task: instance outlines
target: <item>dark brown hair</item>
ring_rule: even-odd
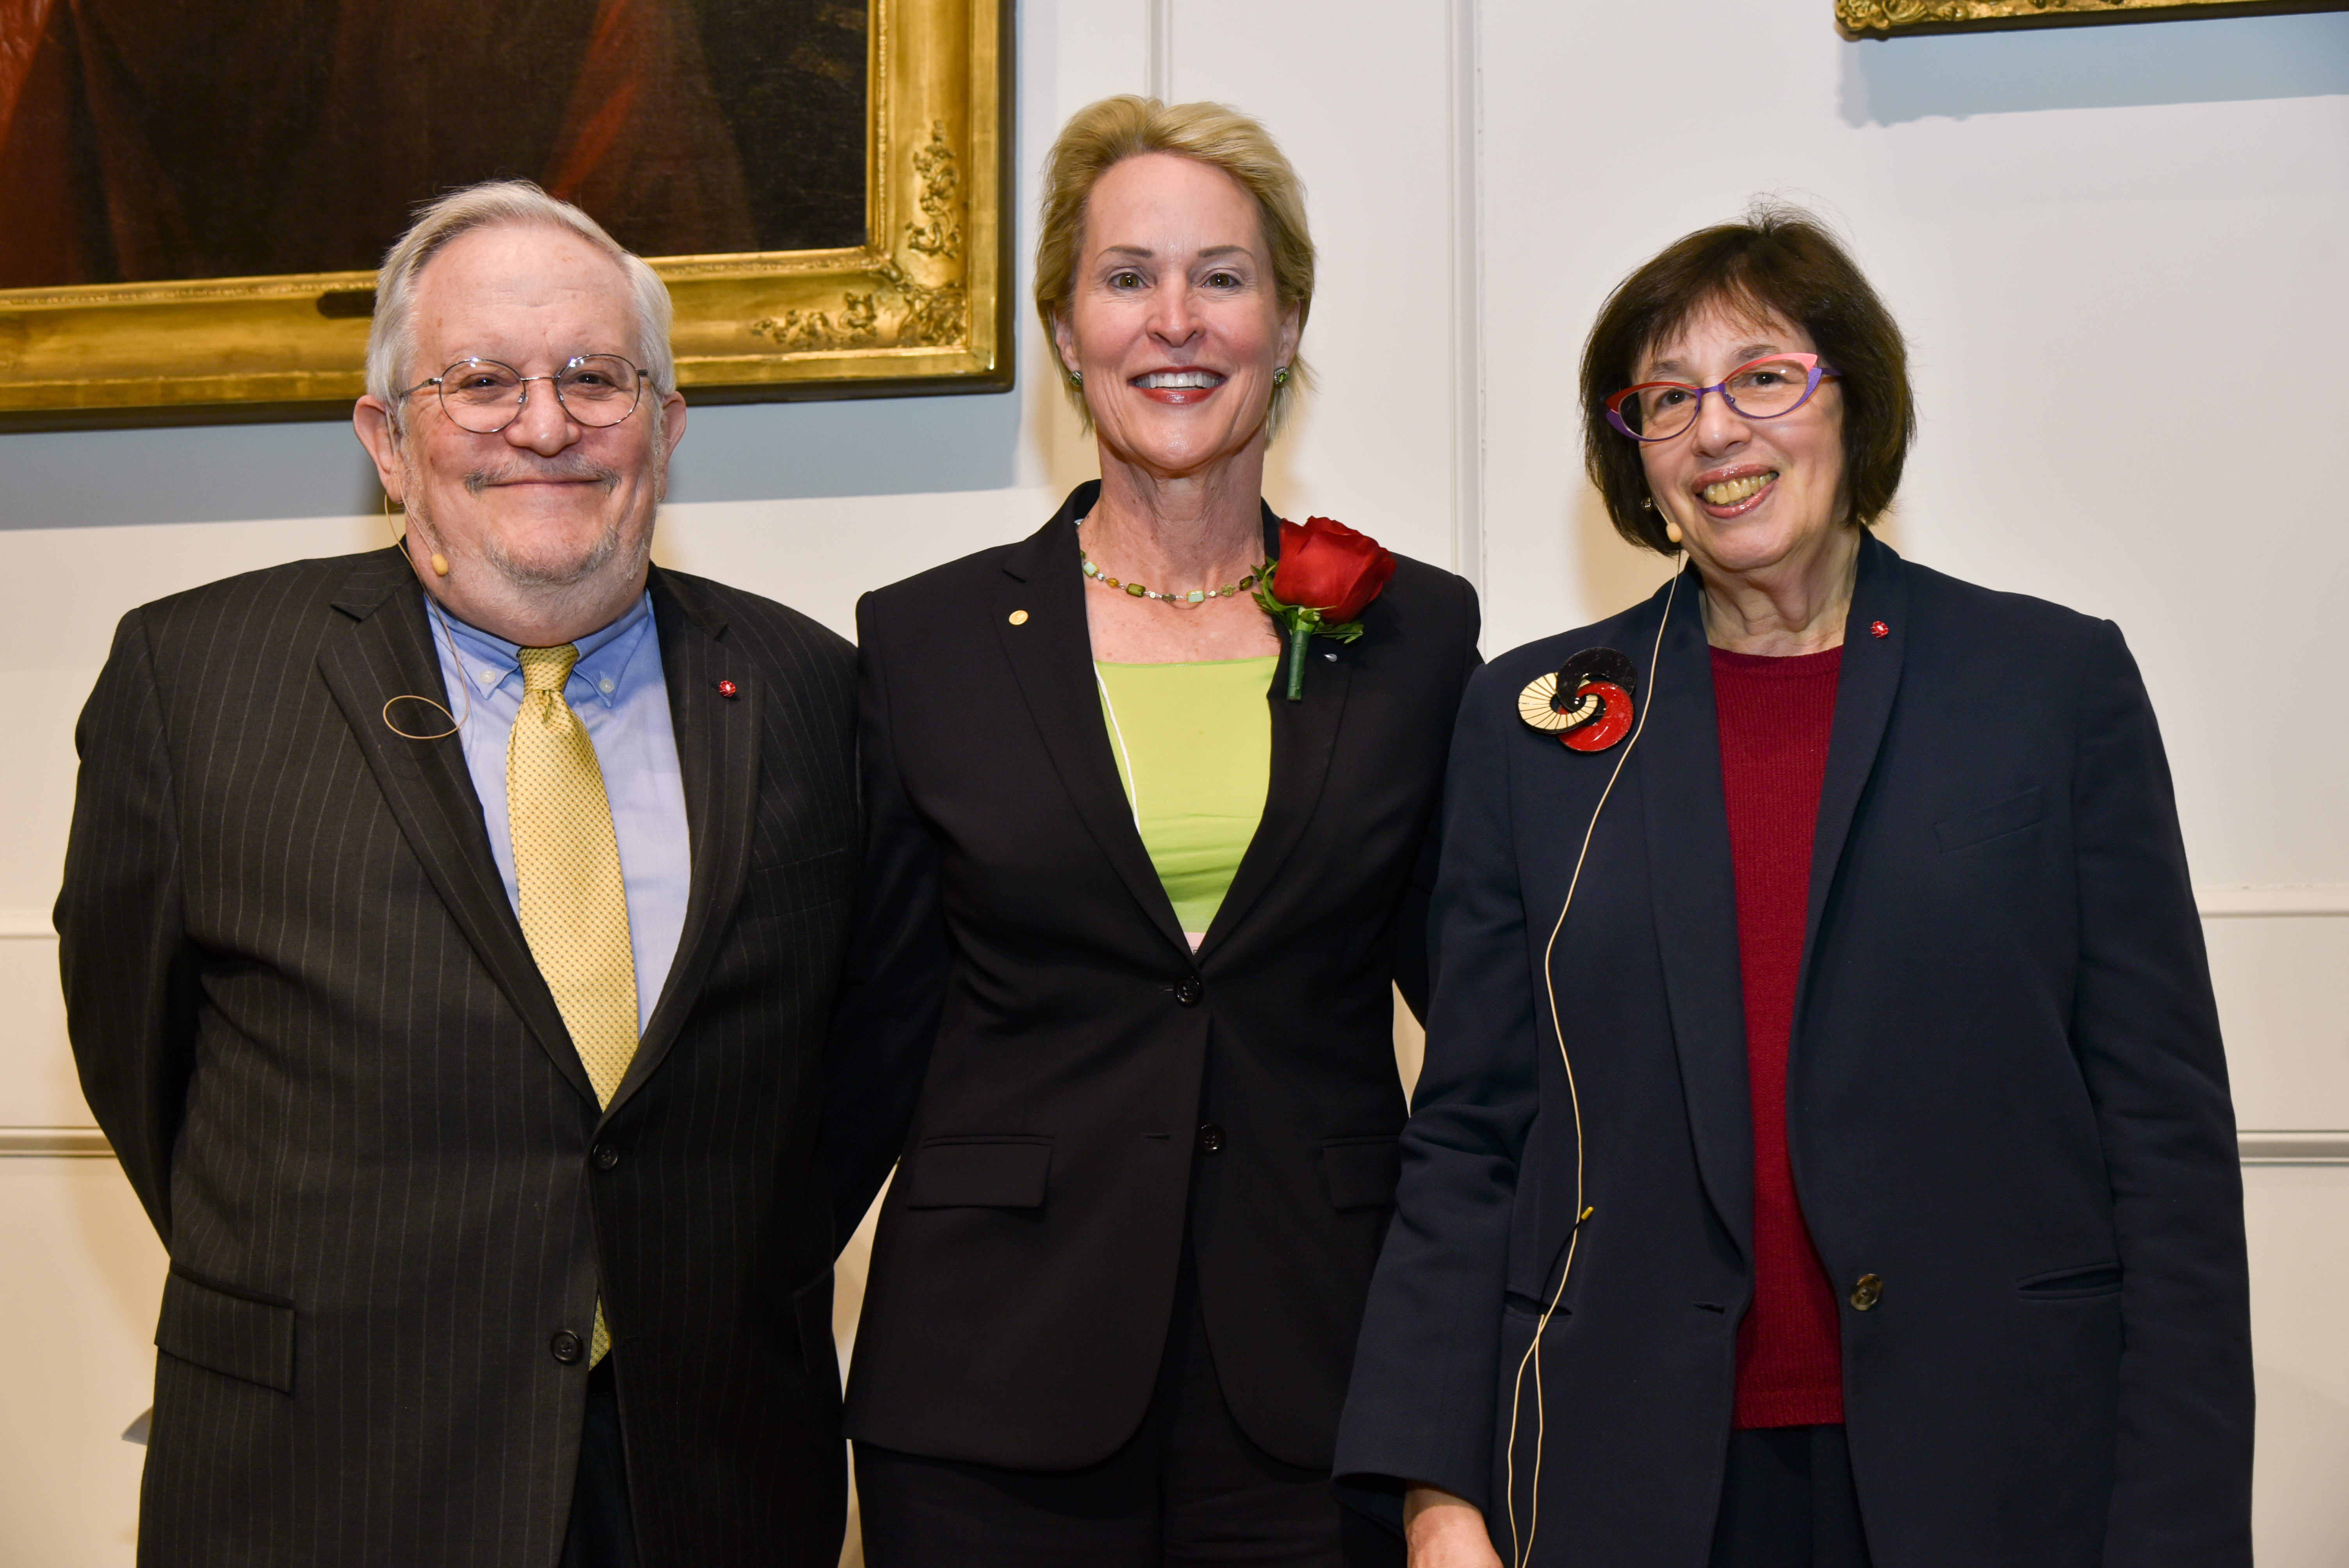
[[[1742,222],[1701,230],[1681,239],[1628,276],[1608,297],[1586,343],[1581,369],[1587,473],[1601,493],[1616,530],[1632,543],[1670,554],[1663,513],[1647,507],[1650,493],[1638,443],[1618,432],[1606,419],[1606,397],[1633,384],[1641,356],[1708,308],[1721,305],[1743,315],[1781,317],[1809,334],[1822,360],[1840,373],[1847,490],[1856,522],[1871,527],[1891,503],[1917,428],[1904,344],[1899,326],[1846,251],[1816,220],[1798,209],[1763,206]]]

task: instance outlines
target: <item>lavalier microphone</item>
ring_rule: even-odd
[[[1586,1195],[1584,1127],[1578,1085],[1558,1008],[1554,953],[1571,908],[1601,815],[1641,734],[1656,696],[1661,643],[1685,569],[1685,552],[1681,552],[1651,649],[1647,696],[1631,716],[1637,673],[1628,656],[1603,646],[1577,652],[1556,674],[1537,677],[1520,693],[1519,716],[1532,729],[1557,737],[1568,748],[1586,753],[1601,751],[1630,734],[1586,826],[1564,901],[1544,949],[1543,972],[1550,1018],[1569,1093],[1576,1147],[1574,1218],[1557,1287],[1540,1315],[1514,1379],[1505,1475],[1514,1568],[1529,1568],[1538,1522],[1540,1474],[1546,1424],[1540,1348],[1548,1326],[1563,1299],[1583,1230],[1596,1212]],[[1528,1518],[1520,1541],[1516,1501],[1516,1447],[1523,1388],[1528,1364],[1534,1376],[1537,1418]]]

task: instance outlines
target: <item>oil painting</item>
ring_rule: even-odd
[[[522,176],[583,207],[671,283],[681,386],[701,401],[988,388],[1007,384],[1001,215],[1008,0],[0,0],[0,423],[14,428],[286,417],[333,412],[356,396],[375,264],[421,202],[475,180]]]

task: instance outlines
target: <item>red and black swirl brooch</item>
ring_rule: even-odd
[[[1569,656],[1558,672],[1539,676],[1522,689],[1518,701],[1519,717],[1534,730],[1556,736],[1565,747],[1581,752],[1598,752],[1615,745],[1630,730],[1634,719],[1632,695],[1638,676],[1630,659],[1619,651],[1603,646],[1582,650]]]

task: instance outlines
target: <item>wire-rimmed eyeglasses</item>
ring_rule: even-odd
[[[463,358],[400,394],[404,398],[428,387],[435,387],[445,413],[459,428],[473,433],[494,434],[503,430],[523,415],[531,381],[550,381],[558,403],[572,420],[584,427],[605,428],[625,421],[640,401],[648,375],[630,361],[614,354],[574,356],[551,376],[527,377],[505,363],[480,357]]]
[[[1670,381],[1641,383],[1610,396],[1605,405],[1609,423],[1627,437],[1645,443],[1671,439],[1694,423],[1705,396],[1718,392],[1731,408],[1748,418],[1777,418],[1807,403],[1823,379],[1840,374],[1812,353],[1773,355],[1741,365],[1715,386],[1702,387]]]

